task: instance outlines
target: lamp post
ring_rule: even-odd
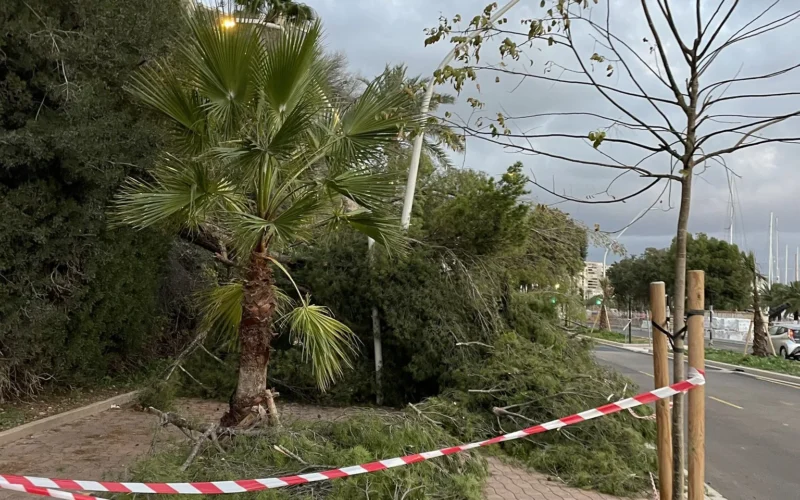
[[[424,127],[415,138],[413,147],[401,216],[401,222],[404,229],[408,229],[415,192],[422,146],[424,138]],[[484,27],[473,31],[464,41],[453,48],[437,67],[437,71],[443,69],[454,59],[457,52],[462,50],[477,36],[486,31]],[[423,119],[423,126],[428,114],[435,84],[435,80],[431,80],[428,85],[421,104],[420,113]],[[511,0],[494,14],[489,20],[489,27],[493,24],[520,1],[518,0]]]

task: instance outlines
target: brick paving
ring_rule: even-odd
[[[555,480],[551,480],[545,475],[530,471],[504,463],[500,459],[489,456],[488,461],[490,474],[485,491],[485,500],[616,500],[620,497],[607,495],[596,492],[569,487]]]

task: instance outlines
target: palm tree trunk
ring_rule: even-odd
[[[224,426],[234,426],[239,424],[265,404],[269,407],[268,400],[271,396],[267,389],[267,371],[270,353],[270,345],[273,338],[273,318],[276,303],[273,286],[274,284],[272,270],[265,259],[255,251],[251,257],[243,290],[243,302],[242,315],[239,331],[240,354],[238,380],[236,390],[230,401],[229,411],[222,417],[220,424]],[[274,421],[278,416],[272,415]]]
[[[768,350],[770,339],[769,339],[760,304],[760,294],[758,288],[758,280],[755,265],[754,257],[751,256],[752,261],[753,281],[753,306],[754,310],[753,327],[753,355],[761,357],[766,357],[770,355]]]

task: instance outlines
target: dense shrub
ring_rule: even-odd
[[[633,395],[636,388],[631,382],[612,371],[598,365],[592,358],[589,343],[579,340],[568,340],[563,335],[555,334],[553,343],[532,342],[512,331],[499,337],[486,357],[479,362],[463,365],[453,376],[454,386],[441,395],[417,405],[420,410],[428,412],[450,432],[466,441],[478,440],[563,417],[605,404],[609,401]],[[655,439],[655,426],[652,421],[638,419],[624,412],[500,445],[506,453],[541,471],[547,472],[573,485],[592,488],[611,494],[621,494],[644,491],[650,482],[649,473],[656,470],[655,453],[647,444]],[[543,322],[536,329],[548,329]],[[493,411],[504,407],[508,413]]]
[[[145,0],[9,0],[0,3],[0,124],[0,257],[0,397],[28,393],[47,380],[65,384],[81,384],[121,370],[141,357],[160,329],[158,303],[159,278],[170,242],[155,232],[109,231],[104,214],[109,197],[126,175],[149,163],[157,153],[162,134],[151,119],[130,102],[122,88],[133,70],[154,56],[165,53],[181,8],[180,0],[153,2]]]

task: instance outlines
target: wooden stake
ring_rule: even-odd
[[[703,500],[705,495],[704,473],[705,469],[705,398],[704,385],[689,391],[688,400],[688,500]],[[687,337],[689,350],[688,359],[689,367],[704,372],[704,335],[703,316],[697,315],[690,315],[687,322]],[[688,311],[702,311],[704,307],[704,271],[688,271],[687,276]]]
[[[671,422],[668,398],[656,401],[657,441],[658,469],[659,481],[659,498],[667,500],[672,499],[672,463]],[[669,377],[667,336],[652,327],[653,354],[655,389],[669,385]],[[667,329],[665,293],[665,282],[652,282],[650,286],[650,301],[652,321],[663,328]]]
[[[751,341],[752,336],[754,329],[754,323],[755,322],[751,321],[750,322],[746,336],[744,348],[743,355],[747,355],[748,348]]]

